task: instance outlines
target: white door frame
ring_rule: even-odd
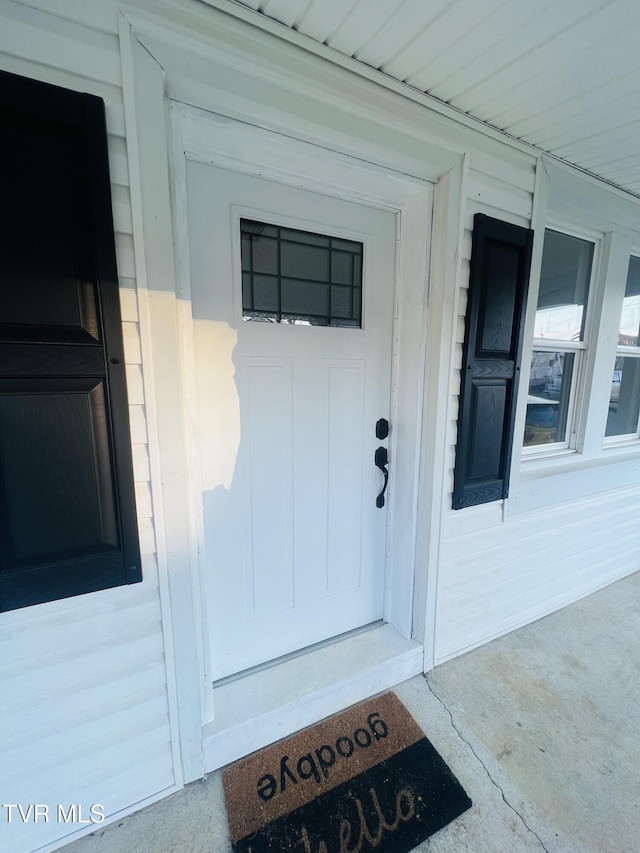
[[[177,252],[178,290],[182,300],[190,303],[190,286],[185,168],[187,159],[360,203],[382,208],[397,214],[396,244],[398,251],[394,301],[392,366],[389,507],[385,580],[385,620],[407,639],[413,636],[413,603],[414,571],[411,544],[415,539],[419,445],[419,431],[408,437],[408,422],[417,422],[419,412],[403,413],[399,399],[401,393],[405,398],[422,383],[424,327],[400,349],[400,327],[414,306],[421,303],[420,289],[424,288],[424,278],[401,276],[399,271],[426,254],[426,238],[430,234],[431,186],[318,147],[171,101],[170,109],[173,130],[174,168],[173,185]],[[196,450],[198,426],[194,387],[189,395],[188,416],[192,429],[192,483],[200,482],[200,465]],[[192,344],[193,328],[186,315],[181,327],[186,377],[194,377],[196,373]],[[203,553],[204,543],[202,516],[199,511],[195,520],[198,552]],[[213,719],[215,710],[207,699],[206,719]],[[205,681],[210,684],[210,664],[205,657]],[[414,239],[403,233],[414,224]],[[408,518],[412,527],[408,533],[403,529]],[[395,428],[402,422],[403,430]]]
[[[185,781],[199,777],[204,770],[203,725],[210,708],[208,704],[197,552],[200,539],[197,468],[193,442],[190,306],[184,299],[184,257],[175,255],[170,170],[181,161],[171,155],[167,111],[170,100],[187,100],[206,109],[215,131],[218,166],[247,168],[241,141],[261,135],[260,125],[296,140],[296,162],[285,172],[269,155],[269,140],[264,137],[266,166],[282,181],[291,180],[292,171],[308,176],[318,172],[318,158],[324,158],[328,177],[313,188],[345,197],[395,210],[401,223],[399,235],[393,357],[390,520],[388,542],[387,620],[405,637],[414,636],[425,650],[419,669],[430,667],[435,602],[426,563],[416,572],[416,554],[429,561],[434,545],[424,540],[437,526],[431,500],[419,504],[419,489],[433,460],[419,458],[431,449],[431,440],[422,433],[426,382],[428,399],[437,399],[438,389],[424,376],[427,349],[438,363],[429,366],[436,378],[449,358],[449,330],[456,314],[451,304],[445,318],[426,318],[433,184],[441,177],[435,197],[436,219],[446,231],[434,236],[433,268],[438,271],[437,292],[449,287],[456,268],[455,246],[460,222],[462,170],[460,154],[419,138],[411,120],[424,125],[424,111],[407,116],[407,130],[401,144],[376,144],[360,120],[360,131],[338,132],[351,121],[344,107],[328,107],[335,97],[332,81],[307,70],[308,83],[325,103],[323,116],[314,123],[314,103],[305,117],[285,108],[287,86],[298,87],[294,55],[288,74],[253,57],[243,65],[242,79],[228,76],[229,68],[237,68],[238,56],[228,44],[246,24],[222,17],[208,33],[171,27],[152,19],[121,15],[120,29],[136,258],[143,315],[140,320],[145,351],[143,368],[153,391],[154,410],[148,412],[152,458],[152,486],[162,577],[161,593],[167,640],[168,667],[179,714],[180,742]],[[369,107],[369,120],[393,124],[382,107]],[[252,86],[266,83],[271,97],[256,101]],[[277,51],[272,62],[291,63],[286,52]],[[278,39],[259,33],[269,50]],[[315,59],[329,75],[336,73],[329,63]],[[403,99],[393,95],[399,108],[405,106]],[[434,334],[427,340],[427,320]],[[403,132],[394,127],[398,141]],[[378,88],[363,80],[363,87]]]

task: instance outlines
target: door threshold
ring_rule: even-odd
[[[385,624],[382,619],[344,633],[332,638],[319,642],[298,650],[224,677],[213,681],[213,691],[234,681],[240,680],[256,674],[261,671],[281,666],[282,664],[299,657],[308,655],[322,648],[335,645],[360,634],[373,630]]]
[[[203,727],[205,772],[210,772],[343,709],[394,686],[423,671],[423,648],[419,642],[405,639],[389,624],[381,624],[366,631],[348,635],[280,661],[269,667],[250,670],[241,678],[224,680],[213,686],[214,719]]]

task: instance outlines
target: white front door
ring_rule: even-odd
[[[375,506],[384,478],[374,464],[375,449],[390,442],[376,438],[376,421],[390,416],[391,349],[394,302],[396,218],[393,212],[187,159],[186,182],[197,423],[194,443],[202,478],[202,564],[210,674],[214,681],[384,618],[386,509]]]

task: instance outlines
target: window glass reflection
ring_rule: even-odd
[[[640,258],[631,256],[630,260],[620,325],[618,342],[620,346],[639,346],[640,318]]]
[[[618,357],[614,368],[610,394],[609,410],[606,429],[606,436],[628,435],[637,433],[640,407],[640,358],[628,357]]]
[[[573,341],[583,340],[584,325],[594,249],[594,244],[588,241],[548,229],[545,233],[538,300],[534,334],[534,338]]]
[[[531,371],[530,376],[524,439],[524,446],[529,447],[567,441],[567,427],[571,381],[574,365],[575,353],[545,351],[537,350],[532,353]]]
[[[241,239],[242,293],[243,316],[246,320],[292,324],[351,327],[361,328],[363,243],[272,225],[251,220],[240,219]]]

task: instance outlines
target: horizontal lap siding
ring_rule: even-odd
[[[140,536],[145,581],[140,586],[123,587],[14,613],[0,622],[0,682],[3,696],[0,705],[0,786],[5,801],[25,803],[102,804],[109,815],[174,784],[168,715],[164,652],[152,531]],[[0,850],[14,853],[30,850],[64,833],[64,825],[38,825],[28,835],[20,824],[12,824],[0,836]],[[140,793],[133,801],[123,789],[121,776]]]
[[[164,650],[150,482],[150,471],[132,230],[127,153],[115,4],[102,4],[96,28],[9,1],[0,8],[0,69],[102,97],[105,102],[117,262],[120,284],[137,508],[144,579],[141,585],[126,586],[0,615],[0,788],[3,802],[48,804],[54,811],[57,804],[102,804],[107,816],[174,785]],[[10,853],[34,850],[79,827],[55,822],[4,825],[5,809],[0,817],[0,851]],[[78,3],[67,3],[59,8],[70,15]]]
[[[529,228],[533,197],[534,169],[471,153],[468,179],[453,367],[452,398],[449,403],[447,470],[444,519],[438,578],[435,660],[437,664],[553,611],[639,568],[640,528],[637,523],[640,506],[640,490],[606,492],[600,497],[549,506],[549,510],[503,517],[502,501],[459,511],[451,510],[460,382],[474,214],[480,212]],[[516,437],[516,454],[521,440]]]
[[[638,569],[640,549],[640,493],[639,489],[604,493],[600,498],[552,506],[549,510],[508,518],[503,524],[501,512],[487,513],[466,531],[463,520],[446,524],[440,569],[437,662],[443,661],[555,610],[593,591]]]

